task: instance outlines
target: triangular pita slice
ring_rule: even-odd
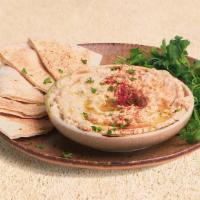
[[[59,43],[55,41],[46,41],[34,40],[30,39],[29,42],[30,46],[36,50],[43,63],[47,70],[56,80],[63,76],[64,75],[72,73],[72,72],[88,70],[86,69],[90,68],[87,66],[92,66],[99,65],[101,61],[102,57],[103,56],[99,54],[84,48],[76,45],[62,44]]]
[[[3,48],[5,49],[0,50],[0,55],[4,63],[14,68],[31,83],[37,88],[44,92],[46,92],[51,86],[54,82],[53,78],[46,70],[43,66],[36,52],[32,49],[26,44],[22,44],[20,45],[14,45],[9,47]]]
[[[0,97],[5,97],[11,99],[20,101],[24,102],[33,103],[44,103],[44,95],[38,90],[34,87],[25,79],[14,69],[10,67],[6,66],[0,66]]]
[[[0,115],[0,132],[1,132],[11,139],[15,139],[23,137],[30,137],[43,134],[48,132],[52,130],[54,128],[48,119],[23,119],[7,115]]]
[[[10,114],[21,117],[22,118],[40,118],[46,116],[46,113],[45,106],[40,104],[29,104],[20,102],[5,98],[0,97],[0,113]]]

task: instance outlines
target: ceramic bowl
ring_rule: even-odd
[[[164,128],[154,131],[141,134],[125,136],[117,137],[106,137],[94,132],[86,132],[79,129],[73,126],[69,125],[60,118],[57,106],[52,104],[52,100],[56,94],[56,82],[48,92],[46,96],[45,101],[46,106],[48,115],[50,119],[53,124],[63,135],[72,140],[83,145],[96,149],[104,151],[115,152],[125,152],[132,151],[149,147],[165,141],[177,134],[187,123],[190,118],[192,114],[194,105],[194,100],[191,104],[188,112],[184,114],[180,120]],[[182,83],[183,87],[185,91],[185,95],[193,97],[192,93],[186,85]]]

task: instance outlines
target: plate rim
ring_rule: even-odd
[[[0,136],[3,140],[5,142],[15,149],[19,152],[21,152],[29,156],[31,156],[31,158],[35,158],[41,161],[45,161],[46,163],[50,163],[54,165],[61,166],[78,168],[91,169],[106,169],[113,170],[111,169],[118,170],[123,170],[136,168],[140,168],[154,166],[162,164],[166,162],[174,160],[189,153],[191,153],[199,148],[200,148],[200,143],[192,144],[189,148],[173,153],[161,157],[142,160],[137,161],[121,162],[107,162],[91,161],[72,159],[67,159],[60,157],[43,154],[24,147],[20,145],[14,140],[9,139],[9,138],[2,133],[0,131]],[[178,136],[173,136],[176,137]]]

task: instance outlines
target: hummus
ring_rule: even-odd
[[[171,125],[180,119],[187,111],[193,102],[193,98],[186,93],[182,82],[175,78],[166,71],[146,68],[145,67],[122,65],[109,65],[96,67],[88,71],[73,74],[63,78],[56,83],[56,92],[53,99],[53,103],[58,109],[60,117],[69,125],[71,125],[88,132],[95,132],[107,136],[122,136],[135,134],[139,134],[156,130]]]

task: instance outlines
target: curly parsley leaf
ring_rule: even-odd
[[[190,143],[200,142],[200,61],[196,60],[191,64],[188,58],[187,47],[189,46],[190,42],[186,40],[179,36],[176,36],[167,43],[164,39],[161,44],[160,49],[156,48],[152,48],[149,56],[145,56],[143,52],[139,48],[135,48],[131,49],[128,57],[118,56],[115,61],[121,64],[138,65],[153,68],[169,71],[172,75],[181,80],[190,88],[193,94],[195,101],[195,105],[194,109],[193,114],[189,122],[185,128],[180,131],[180,137]]]
[[[129,57],[127,58],[119,55],[116,57],[116,61],[115,59],[114,64],[122,64],[137,65],[141,65],[141,66],[145,65],[146,62],[145,57],[142,52],[141,52],[139,48],[133,48],[130,50]]]

